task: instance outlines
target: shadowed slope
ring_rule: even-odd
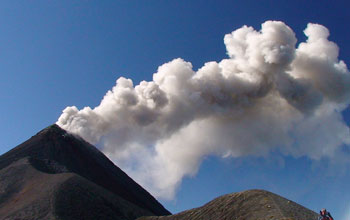
[[[0,198],[0,219],[23,219],[44,220],[51,219],[55,220],[76,219],[102,219],[117,220],[115,219],[125,220],[134,219],[138,217],[153,214],[150,212],[140,208],[91,182],[80,176],[73,173],[68,173],[50,174],[38,171],[32,164],[32,159],[28,158],[23,158],[0,170],[0,191],[2,192]]]
[[[296,203],[272,193],[262,190],[250,190],[242,192],[230,194],[219,197],[201,207],[185,211],[171,216],[155,217],[142,217],[137,220],[179,220],[183,219],[200,220],[233,220],[231,219],[240,220],[316,220],[318,215],[314,212]]]
[[[70,178],[72,174],[66,173],[58,174],[50,176],[44,173],[39,172],[31,166],[28,158],[23,158],[13,163],[0,171],[0,219],[54,219],[52,209],[53,201],[52,197],[56,187],[66,180]]]
[[[80,197],[84,195],[83,187],[93,188],[96,195],[101,194],[101,201],[106,200],[107,196],[112,201],[113,196],[119,198],[116,200],[129,201],[126,203],[131,205],[142,211],[133,211],[144,214],[163,215],[170,213],[146,191],[129,177],[93,146],[83,140],[68,133],[56,125],[52,125],[37,134],[25,142],[8,152],[0,156],[0,171],[4,173],[1,177],[1,185],[4,185],[6,177],[9,184],[0,193],[0,214],[2,208],[12,199],[11,195],[18,194],[18,200],[25,198],[17,192],[24,189],[19,184],[22,182],[27,188],[28,184],[33,186],[25,189],[27,191],[38,190],[35,185],[43,177],[43,184],[52,180],[55,190],[65,190],[71,193],[70,196]],[[19,169],[14,169],[12,166],[18,162],[23,161],[25,157],[27,162]],[[35,184],[31,184],[28,172],[36,173],[32,178]],[[59,198],[67,202],[64,197],[54,196],[55,201]],[[73,194],[79,190],[83,193],[78,194]],[[13,177],[8,180],[8,176]]]

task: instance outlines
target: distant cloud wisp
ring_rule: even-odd
[[[268,155],[272,150],[296,157],[306,156],[314,160],[326,157],[333,157],[340,153],[342,144],[350,144],[349,128],[343,120],[341,113],[350,103],[350,73],[345,63],[338,59],[339,50],[336,44],[328,40],[329,32],[326,27],[316,24],[308,24],[304,32],[307,37],[307,41],[296,45],[297,40],[292,29],[282,22],[274,21],[265,21],[259,31],[245,25],[224,37],[228,58],[218,62],[207,62],[198,71],[194,71],[191,64],[179,58],[171,61],[160,66],[150,82],[143,81],[135,87],[131,79],[119,78],[113,88],[106,93],[99,106],[94,108],[86,107],[80,110],[73,106],[65,108],[56,124],[71,132],[78,134],[91,143],[99,143],[105,153],[142,185],[159,198],[172,199],[183,177],[195,175],[204,157],[208,155],[215,155],[224,157],[261,156]]]

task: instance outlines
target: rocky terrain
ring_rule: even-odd
[[[187,219],[196,220],[317,220],[318,215],[314,212],[294,202],[267,191],[261,190],[250,190],[242,192],[225,195],[215,199],[201,207],[185,211],[174,215],[158,217],[155,216],[151,217],[143,217],[137,219],[139,220],[183,220]]]

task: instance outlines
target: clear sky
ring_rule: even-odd
[[[160,65],[179,57],[191,63],[195,71],[209,61],[219,61],[227,57],[223,41],[224,35],[246,25],[259,29],[261,24],[268,20],[281,20],[293,29],[299,42],[306,39],[303,32],[309,22],[321,24],[330,30],[330,40],[335,42],[340,48],[340,59],[350,66],[350,30],[348,24],[350,17],[348,1],[199,1],[148,1],[1,1],[0,6],[0,96],[1,103],[0,114],[0,153],[4,153],[30,137],[43,128],[56,122],[65,107],[75,105],[80,109],[86,106],[97,106],[106,92],[114,86],[116,79],[122,76],[133,79],[135,85],[144,80],[150,81]],[[170,201],[160,200],[172,213],[199,206],[220,195],[255,188],[262,188],[284,196],[316,211],[326,206],[337,219],[345,220],[345,215],[350,216],[350,168],[340,164],[335,165],[327,159],[316,161],[303,157],[284,156],[279,152],[273,152],[268,159],[260,157],[226,158],[211,156],[205,158],[196,175],[190,178],[185,178],[177,191],[176,198]],[[349,127],[350,121],[350,111],[349,107],[341,114]],[[349,157],[350,150],[349,146],[343,146],[344,154]]]

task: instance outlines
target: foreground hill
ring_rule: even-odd
[[[185,211],[174,215],[158,217],[154,216],[150,217],[143,217],[137,219],[139,220],[206,220],[316,220],[318,216],[316,213],[296,203],[272,193],[264,190],[250,190],[242,192],[225,195],[215,199],[201,207]]]
[[[25,142],[6,153],[0,156],[0,219],[86,219],[116,219],[131,220],[141,216],[154,215],[166,215],[171,214],[145,190],[117,167],[105,156],[93,146],[83,140],[68,133],[56,125],[52,125],[37,134]]]

